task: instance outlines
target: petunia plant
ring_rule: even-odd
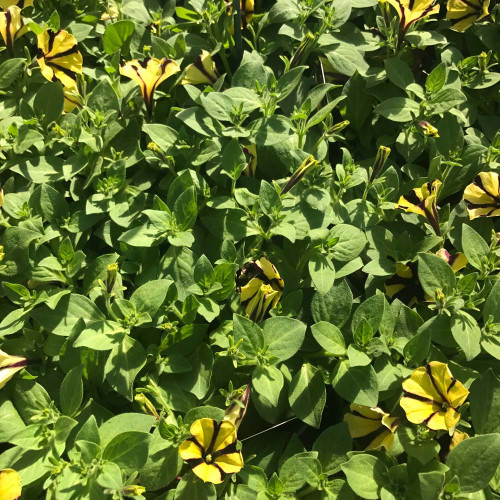
[[[500,495],[500,87],[499,2],[491,0],[64,0],[0,0],[0,500],[29,499],[302,500],[496,500]]]

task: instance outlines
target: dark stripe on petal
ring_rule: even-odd
[[[430,421],[438,412],[437,411],[433,413],[430,416],[424,420],[423,423],[425,423],[427,425]]]
[[[412,393],[407,391],[403,391],[405,396],[422,402],[427,402],[438,405],[439,407],[441,404],[441,402],[437,402],[432,399],[433,398],[428,398]]]
[[[77,77],[77,76],[76,72],[72,71],[57,64],[53,63],[48,63],[46,64],[54,70],[55,69],[56,69],[60,71],[69,77],[76,81]]]
[[[442,393],[438,387],[434,379],[433,372],[432,374],[432,369],[430,364],[427,364],[426,367],[427,374],[428,374],[434,387],[439,395],[443,400],[444,401],[446,401],[446,397]]]
[[[221,481],[223,481],[226,475],[226,474],[222,469],[217,463],[212,463],[214,464],[209,464],[214,466],[219,470],[221,478]]]
[[[454,378],[452,378],[452,381],[449,386],[447,390],[447,393],[449,393],[452,388],[453,388],[456,383],[457,380]]]
[[[212,82],[215,83],[216,80],[213,77],[205,68],[202,61],[202,56],[199,56],[195,62],[193,63],[196,68],[205,76]]]
[[[64,57],[78,52],[78,49],[76,43],[73,47],[63,52],[56,54],[52,56],[47,56],[45,60],[50,61]]]
[[[6,26],[6,45],[8,50],[12,55],[13,47],[13,42],[11,32],[11,24],[12,22],[10,9],[5,12]]]
[[[202,458],[197,458],[195,459],[189,459],[185,460],[191,468],[195,468],[195,467],[204,463],[204,459]]]
[[[222,449],[215,452],[211,455],[215,458],[214,459],[223,455],[224,455],[237,452],[236,446],[236,442],[235,442],[231,444]]]
[[[219,424],[216,420],[212,419],[213,425],[213,435],[210,443],[208,447],[207,448],[207,454],[212,454],[212,451],[215,444],[216,439],[217,439],[220,427],[220,422]]]

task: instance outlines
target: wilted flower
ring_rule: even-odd
[[[149,114],[152,114],[153,106],[154,93],[158,85],[172,75],[180,71],[180,67],[175,61],[164,58],[160,60],[156,58],[148,58],[142,61],[133,60],[123,63],[120,67],[120,74],[133,80],[139,85]]]
[[[437,209],[437,195],[442,183],[438,180],[434,180],[432,183],[428,182],[424,184],[419,188],[415,188],[407,195],[401,196],[396,207],[403,209],[407,212],[411,212],[425,217],[432,226],[437,235],[440,235],[439,219]]]
[[[248,159],[247,166],[243,172],[243,174],[251,177],[255,177],[256,170],[257,166],[257,152],[256,145],[252,144],[243,148],[243,151]]]
[[[400,20],[398,42],[401,46],[405,35],[409,28],[416,22],[439,12],[440,8],[439,4],[436,3],[436,0],[388,0],[391,5],[395,8],[398,13]]]
[[[293,174],[283,189],[282,188],[281,194],[285,194],[293,188],[300,180],[304,175],[315,167],[319,162],[311,155],[302,162],[302,163]]]
[[[26,367],[28,363],[27,359],[23,357],[17,356],[11,356],[0,349],[0,389],[4,387],[9,380],[19,371]]]
[[[236,449],[237,438],[236,429],[232,422],[225,420],[219,423],[211,418],[202,418],[195,421],[190,428],[191,437],[186,440],[180,445],[179,454],[188,464],[196,475],[205,482],[216,484],[222,483],[226,475],[239,472],[244,465],[241,452]]]
[[[481,172],[475,179],[473,183],[469,184],[465,189],[464,194],[464,199],[466,202],[470,220],[480,217],[491,217],[500,215],[500,175],[493,172]]]
[[[83,59],[81,53],[78,51],[76,38],[71,34],[64,30],[54,31],[47,29],[37,37],[38,41],[38,47],[37,60],[41,70],[42,75],[49,81],[60,81],[64,87],[73,88],[76,84],[77,74],[81,74],[83,69]]]
[[[438,131],[439,133],[438,129],[426,121],[419,121],[418,125],[423,134],[428,137],[432,137],[436,138],[440,137]]]
[[[234,400],[226,410],[223,420],[229,421],[235,426],[236,430],[238,429],[244,416],[246,412],[249,400],[250,392],[250,384],[248,384],[245,389],[236,400]]]
[[[21,13],[21,7],[14,5],[5,9],[5,12],[0,12],[0,32],[9,53],[12,56],[14,52],[14,41],[28,31],[28,27],[24,25]]]
[[[11,469],[4,469],[0,471],[0,500],[17,500],[21,495],[22,491],[21,480],[19,474],[15,470]]]
[[[373,434],[373,438],[366,448],[366,450],[378,450],[383,447],[388,451],[391,449],[394,441],[394,432],[396,431],[399,421],[399,417],[394,417],[377,407],[370,407],[353,403],[349,406],[352,413],[347,413],[344,417],[344,421],[348,423],[349,432],[352,438],[358,438],[367,436]]]
[[[283,280],[275,267],[266,257],[262,257],[261,259],[247,263],[237,274],[237,283],[240,289],[241,297],[241,304],[245,306],[245,311],[248,317],[254,322],[259,323],[264,317],[267,311],[276,306],[282,294],[284,286]]]
[[[469,393],[461,383],[452,376],[447,364],[436,361],[432,361],[424,367],[420,367],[413,372],[410,377],[403,382],[402,386],[404,393],[400,403],[406,414],[408,420],[413,423],[420,424],[425,423],[431,430],[448,430],[456,426],[460,419],[459,409],[464,403]]]
[[[205,83],[211,84],[213,85],[219,77],[217,73],[215,64],[212,59],[211,55],[208,51],[202,50],[202,52],[195,62],[187,66],[184,77],[181,81],[181,85],[188,84],[193,84],[193,85]]]
[[[448,0],[447,5],[447,10],[446,19],[451,21],[452,29],[461,32],[465,31],[468,28],[475,22],[489,15],[489,11],[488,8],[491,0]]]
[[[458,252],[452,256],[446,249],[442,248],[436,252],[437,257],[438,256],[447,262],[455,273],[464,268],[465,268],[468,263],[467,259],[462,252]]]

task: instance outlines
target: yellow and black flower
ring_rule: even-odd
[[[33,5],[33,0],[0,0],[0,9],[5,10],[10,7],[15,6],[19,7],[21,9],[28,7],[32,7]]]
[[[400,403],[406,414],[407,419],[413,423],[419,424],[423,423],[433,430],[449,430],[456,426],[460,419],[459,409],[464,403],[468,396],[469,392],[457,379],[453,378],[447,364],[433,361],[424,366],[417,369],[403,382],[402,386],[404,393]]]
[[[245,311],[248,317],[254,322],[259,323],[268,311],[276,306],[283,292],[284,286],[284,282],[276,268],[266,257],[261,257],[261,259],[247,263],[243,268],[238,271],[236,280],[241,296],[241,304],[245,307]]]
[[[397,261],[395,274],[385,281],[385,294],[390,298],[397,298],[409,307],[413,305],[417,302],[424,299],[424,294],[418,279],[416,262],[409,262],[405,264]]]
[[[120,68],[120,74],[133,80],[139,85],[149,114],[152,114],[154,93],[159,84],[172,75],[180,71],[180,67],[175,61],[164,58],[160,60],[155,58],[148,58],[142,61],[133,60],[123,63]]]
[[[21,497],[22,489],[21,480],[19,475],[16,470],[10,469],[4,469],[0,471],[0,500],[16,500]]]
[[[312,155],[307,158],[301,164],[292,175],[283,189],[282,188],[281,194],[285,194],[289,191],[311,170],[319,163]]]
[[[464,31],[477,21],[480,20],[489,15],[489,9],[490,0],[448,0],[447,5],[447,12],[446,19],[451,21],[452,29],[460,32]]]
[[[401,45],[405,35],[410,27],[416,22],[439,12],[440,7],[436,0],[387,0],[396,10],[400,19],[398,40],[398,44]]]
[[[37,60],[43,76],[50,81],[60,81],[64,87],[71,88],[76,86],[76,82],[77,74],[81,74],[83,69],[83,59],[81,53],[78,51],[76,38],[71,34],[64,30],[54,31],[47,29],[38,36],[38,47]]]
[[[9,380],[19,371],[26,367],[28,363],[27,359],[23,357],[17,356],[11,356],[0,349],[0,389],[4,387]]]
[[[436,255],[444,260],[449,264],[455,274],[456,273],[467,266],[468,260],[462,252],[458,252],[453,255],[450,254],[446,249],[442,248],[436,252]]]
[[[14,5],[7,8],[4,12],[0,12],[0,33],[3,39],[9,53],[12,56],[14,52],[14,41],[28,31],[28,27],[24,25],[21,13],[21,7]]]
[[[350,409],[352,413],[348,413],[344,416],[344,420],[347,424],[352,438],[359,438],[372,435],[373,437],[365,450],[379,450],[384,447],[388,452],[392,448],[394,440],[394,435],[399,423],[399,417],[394,417],[377,407],[370,407],[352,403]]]
[[[437,198],[438,192],[442,184],[438,179],[424,184],[419,188],[415,188],[408,194],[400,197],[396,208],[404,209],[407,212],[415,213],[426,218],[433,228],[437,235],[440,235],[439,219],[437,209]]]
[[[419,128],[425,137],[427,137],[440,138],[438,129],[426,121],[421,121],[417,123]]]
[[[469,184],[465,189],[463,197],[467,205],[470,220],[480,217],[491,217],[500,215],[500,175],[492,172],[481,172],[475,179],[473,183]]]
[[[187,462],[197,476],[205,482],[216,484],[222,483],[227,475],[239,472],[244,464],[241,452],[236,449],[237,440],[236,427],[228,420],[224,420],[220,423],[210,418],[202,418],[197,420],[191,425],[190,432],[191,436],[180,445],[179,452],[180,457]]]
[[[240,6],[241,18],[242,22],[241,29],[247,26],[251,21],[253,17],[254,11],[254,0],[240,0]],[[233,11],[233,0],[225,0],[226,7],[226,11],[228,16],[232,15]],[[234,31],[234,26],[231,30]]]
[[[217,73],[215,64],[211,57],[211,55],[208,51],[202,50],[202,52],[195,62],[187,66],[183,79],[181,80],[181,84],[193,84],[193,85],[205,83],[213,85],[219,77]]]

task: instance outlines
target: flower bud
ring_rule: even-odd
[[[3,190],[4,189],[0,188],[0,206],[1,208],[4,204],[4,195]]]
[[[119,268],[118,264],[114,263],[109,265],[108,265],[107,269],[106,284],[106,290],[108,294],[112,292],[115,285],[116,279],[118,272]]]
[[[122,491],[122,495],[126,497],[141,496],[145,491],[146,493],[146,488],[142,486],[136,485],[127,485]]]
[[[350,125],[350,121],[349,120],[345,120],[336,124],[327,131],[327,135],[329,136],[333,135],[338,134],[343,131],[346,127]]]
[[[305,160],[303,162],[293,174],[283,189],[281,194],[285,194],[293,188],[305,174],[314,168],[319,162],[311,155]]]
[[[438,138],[439,137],[438,129],[426,121],[421,121],[417,124],[425,136]]]
[[[140,393],[135,395],[134,399],[139,405],[144,413],[153,416],[158,420],[160,420],[160,417],[157,411],[152,403],[143,393]]]
[[[5,255],[4,250],[4,248],[1,244],[0,247],[0,262],[4,259]]]
[[[28,365],[28,360],[23,357],[10,355],[0,350],[0,389],[4,387],[5,385],[16,373],[24,368]]]
[[[307,57],[307,53],[312,47],[316,40],[315,36],[310,33],[307,33],[301,42],[299,46],[295,52],[290,62],[290,69],[291,69],[299,65]]]
[[[483,51],[479,56],[478,59],[478,65],[481,73],[486,73],[488,70],[488,62],[489,58],[487,54]]]
[[[232,402],[225,412],[223,420],[231,421],[237,430],[246,412],[249,400],[250,392],[250,384],[248,384],[244,392],[240,390],[235,392],[240,392],[240,396]]]
[[[372,171],[369,182],[372,183],[382,170],[390,154],[391,150],[390,148],[384,146],[380,146],[378,150],[376,158],[372,168]]]

